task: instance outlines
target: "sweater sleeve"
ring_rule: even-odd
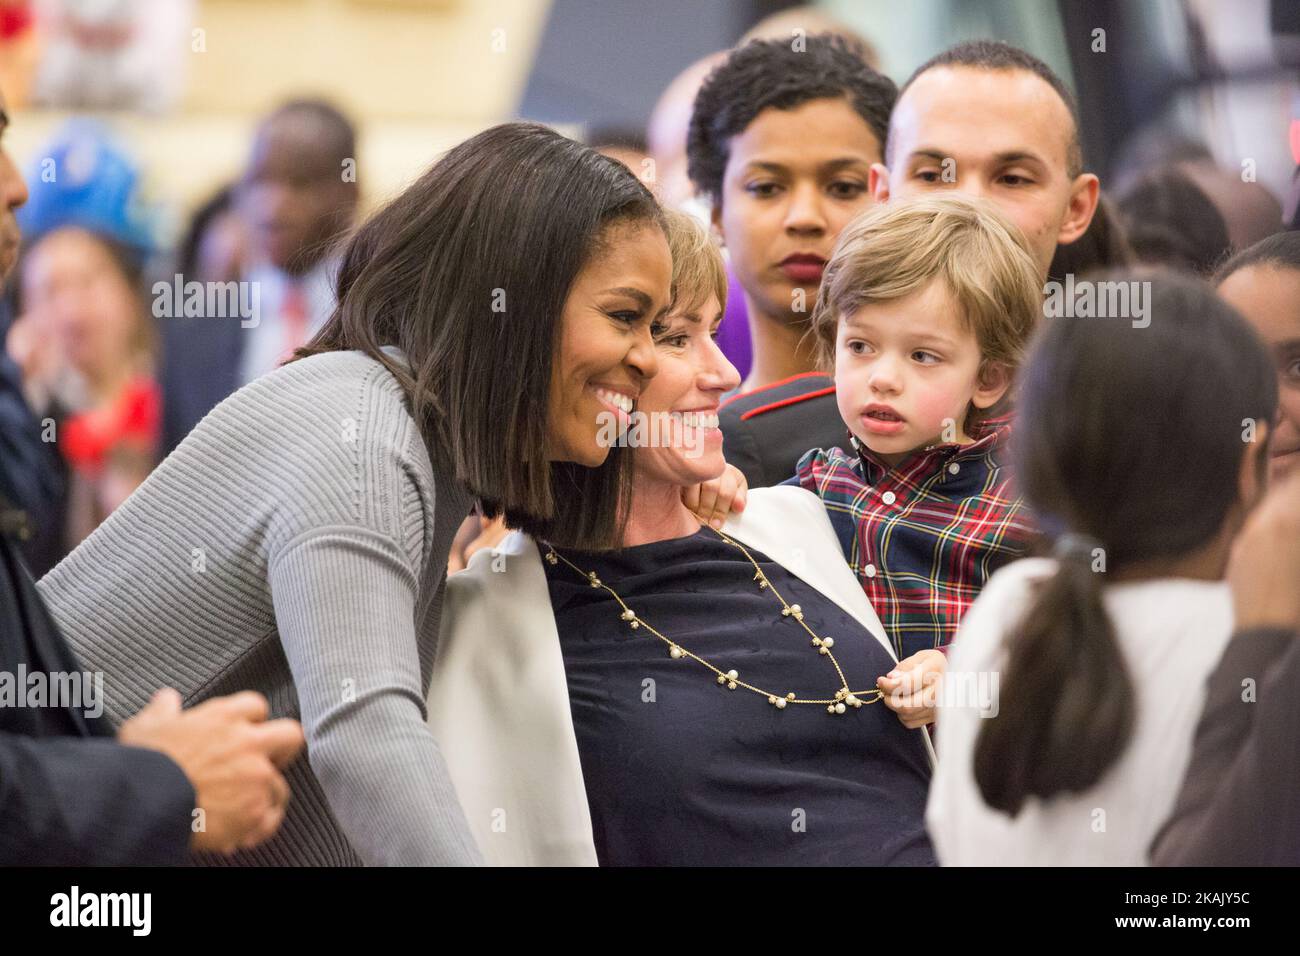
[[[1151,862],[1156,865],[1210,866],[1295,864],[1300,857],[1300,815],[1296,811],[1296,794],[1300,792],[1300,764],[1293,757],[1296,739],[1300,734],[1300,639],[1287,630],[1263,629],[1236,633],[1207,684],[1207,703],[1198,726],[1187,777],[1170,818],[1152,843]],[[1249,679],[1256,691],[1247,693]]]
[[[385,535],[356,526],[315,529],[287,545],[269,568],[277,626],[297,691],[309,760],[338,821],[362,860],[371,865],[469,865],[480,859],[439,748],[427,725],[415,628],[417,577],[401,547]]]

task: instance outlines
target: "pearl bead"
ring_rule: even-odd
[[[850,693],[844,697],[845,702],[855,707],[859,707],[863,704],[855,695]]]
[[[834,639],[830,637],[823,638],[823,647],[830,648],[834,646]]]
[[[778,709],[784,709],[788,702],[784,699],[777,699],[775,703]]]
[[[636,618],[635,612],[630,609],[622,611],[621,617],[623,621],[630,621]]]
[[[845,704],[841,702],[834,705],[834,709],[837,714],[844,714],[846,710]]]
[[[793,701],[797,698],[794,692],[789,692],[786,696],[787,701]]]
[[[678,659],[682,657],[683,653],[681,648],[675,645],[670,648],[670,656],[675,659]]]
[[[732,680],[736,680],[738,677],[738,671],[734,669],[727,671],[727,676]]]
[[[797,604],[792,604],[789,609],[790,613],[797,615],[801,613],[801,607]]]

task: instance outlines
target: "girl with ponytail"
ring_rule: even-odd
[[[1014,461],[1024,496],[1051,540],[1051,556],[1024,559],[996,573],[968,613],[953,645],[937,723],[939,763],[926,816],[940,861],[947,864],[1012,864],[1141,865],[1151,838],[1170,811],[1186,769],[1205,679],[1218,660],[1232,630],[1231,598],[1222,579],[1232,537],[1261,493],[1267,471],[1267,442],[1278,399],[1271,359],[1252,329],[1203,282],[1160,273],[1123,272],[1100,277],[1142,291],[1148,308],[1142,322],[1119,318],[1056,318],[1043,331],[1024,371]],[[976,686],[995,689],[992,697],[959,692]]]

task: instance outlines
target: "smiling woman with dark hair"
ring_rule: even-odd
[[[673,307],[654,332],[661,370],[643,392],[636,413],[659,424],[636,450],[631,508],[619,548],[587,550],[513,533],[490,555],[482,550],[449,582],[428,710],[472,832],[489,862],[501,865],[929,865],[935,861],[922,824],[931,756],[925,731],[904,726],[904,700],[878,681],[899,664],[875,611],[854,579],[819,498],[800,487],[754,489],[743,512],[718,527],[705,525],[682,504],[682,490],[719,477],[725,467],[716,415],[721,395],[740,379],[714,341],[725,303],[726,281],[721,256],[690,216],[668,213],[668,237],[673,256]]]
[[[476,498],[516,524],[573,544],[599,546],[613,539],[628,482],[620,451],[600,441],[602,413],[622,418],[658,368],[650,328],[668,306],[672,263],[653,196],[626,168],[543,127],[516,123],[491,128],[455,148],[357,232],[343,256],[336,313],[300,357],[245,387],[213,410],[112,518],[41,582],[41,591],[86,668],[104,671],[109,715],[118,721],[141,707],[159,686],[176,687],[189,704],[236,689],[256,689],[270,698],[272,715],[300,717],[308,751],[285,772],[294,795],[279,835],[234,861],[279,864],[473,863],[479,858],[424,714],[451,539]]]

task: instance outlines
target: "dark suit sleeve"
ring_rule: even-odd
[[[1263,629],[1236,633],[1207,685],[1207,703],[1198,727],[1188,772],[1171,817],[1152,843],[1151,862],[1156,865],[1204,866],[1279,865],[1300,863],[1300,761],[1296,757],[1296,741],[1300,736],[1300,639],[1287,630]],[[1245,695],[1247,678],[1254,682],[1254,700]]]
[[[187,777],[175,763],[160,752],[122,745],[113,740],[66,737],[30,738],[0,731],[0,865],[165,865],[186,862],[195,794]]]

